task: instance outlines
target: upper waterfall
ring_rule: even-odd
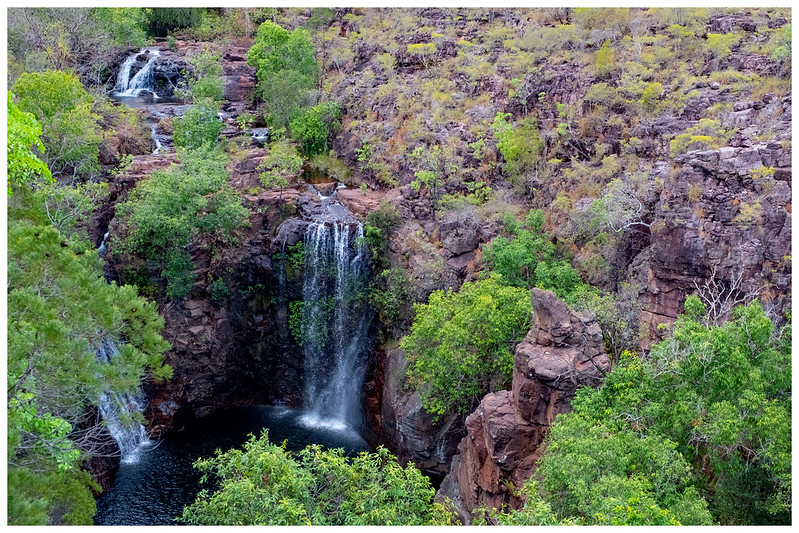
[[[155,97],[154,86],[155,77],[153,72],[154,64],[160,54],[159,50],[145,48],[128,57],[123,63],[120,68],[113,94],[116,96],[137,96],[144,91],[151,91]],[[139,60],[142,55],[148,56],[146,63],[131,77],[130,73],[131,69]]]

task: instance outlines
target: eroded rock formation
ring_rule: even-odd
[[[572,311],[551,292],[533,289],[532,296],[534,326],[515,350],[512,390],[489,394],[483,398],[478,408],[466,418],[466,435],[460,442],[457,455],[453,458],[450,472],[443,482],[437,499],[449,498],[457,507],[463,522],[470,522],[469,513],[482,505],[488,508],[497,508],[505,504],[518,508],[521,502],[508,485],[520,489],[535,470],[535,463],[542,451],[541,446],[549,427],[557,415],[571,410],[570,402],[579,386],[599,386],[601,378],[611,365],[602,348],[602,336],[599,326],[593,316]]]

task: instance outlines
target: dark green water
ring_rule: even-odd
[[[304,412],[278,407],[253,407],[224,411],[198,421],[194,427],[178,435],[167,438],[139,454],[137,463],[121,465],[112,486],[98,498],[98,510],[94,518],[97,525],[161,525],[176,524],[174,519],[182,514],[183,507],[193,502],[200,489],[199,475],[191,466],[197,458],[211,456],[217,448],[225,450],[243,445],[250,433],[258,435],[265,428],[269,430],[270,441],[277,443],[287,440],[287,449],[297,451],[312,443],[320,444],[329,448],[343,448],[349,452],[368,450],[367,444],[355,430],[309,423],[302,420]]]

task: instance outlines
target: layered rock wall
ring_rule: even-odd
[[[440,501],[448,497],[456,506],[463,522],[470,522],[470,512],[479,507],[498,508],[505,504],[515,507],[522,505],[514,489],[520,489],[535,470],[535,463],[542,453],[541,445],[556,415],[570,411],[570,402],[579,386],[598,386],[602,377],[610,368],[610,363],[602,348],[602,334],[594,316],[572,311],[551,292],[532,289],[534,326],[515,350],[512,389],[486,395],[476,410],[466,418],[466,435],[458,446],[458,454],[453,458],[450,472],[443,482],[437,497]]]

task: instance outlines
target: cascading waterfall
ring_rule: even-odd
[[[313,223],[309,225],[304,238],[304,261],[302,331],[305,360],[305,381],[304,402],[308,413],[304,419],[308,424],[328,426],[334,429],[360,426],[362,419],[360,399],[364,375],[364,360],[370,315],[360,297],[363,292],[368,263],[364,248],[356,244],[363,235],[363,225],[359,222],[334,221]]]
[[[117,443],[119,448],[122,462],[127,463],[136,462],[140,450],[151,443],[146,434],[144,427],[139,423],[129,421],[133,414],[141,411],[143,402],[141,397],[141,393],[134,395],[105,392],[100,397],[100,411],[110,433]],[[115,342],[105,338],[97,352],[98,361],[107,363],[119,352]]]
[[[116,96],[127,96],[132,97],[137,96],[144,91],[151,91],[155,97],[154,89],[154,74],[153,70],[155,62],[160,55],[159,50],[147,49],[142,50],[126,59],[121,66],[113,94]],[[149,54],[149,58],[146,64],[131,78],[130,73],[131,68],[136,62],[138,57],[143,54]]]
[[[105,392],[100,397],[100,413],[111,435],[117,443],[119,448],[122,462],[128,464],[137,462],[140,451],[153,443],[148,438],[144,427],[140,423],[130,421],[133,414],[142,410],[143,402],[141,391],[137,395],[133,395]],[[109,363],[113,357],[118,354],[118,348],[115,342],[106,337],[96,352],[98,360],[102,363]]]

